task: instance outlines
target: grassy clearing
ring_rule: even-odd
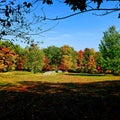
[[[15,72],[0,73],[0,84],[9,84],[7,83],[15,84],[22,81],[39,81],[43,82],[58,83],[77,83],[75,82],[80,83],[96,82],[105,81],[109,81],[120,80],[120,76],[107,75],[97,74],[89,74],[73,73],[67,73],[52,75],[45,76],[41,73],[35,74],[29,72],[21,71],[13,71]]]

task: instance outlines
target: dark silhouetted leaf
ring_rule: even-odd
[[[29,2],[26,6],[29,8],[32,6],[31,2],[30,4]]]
[[[11,24],[8,20],[7,25],[9,28],[11,25]]]
[[[10,12],[6,11],[5,12],[6,17],[9,17],[9,13]]]
[[[2,0],[1,3],[6,2],[6,0]]]
[[[22,4],[27,5],[27,2],[25,2]]]
[[[11,4],[14,5],[14,2],[11,1]]]
[[[20,9],[20,5],[18,5],[18,12]]]
[[[1,33],[2,35],[6,35],[5,31],[2,31]]]

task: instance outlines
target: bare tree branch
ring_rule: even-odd
[[[112,8],[108,9],[106,8],[102,8],[100,9],[91,9],[83,11],[78,12],[65,16],[61,17],[51,18],[43,17],[44,20],[61,20],[69,18],[80,14],[94,11],[110,11],[106,14],[111,13],[117,11],[119,11],[120,9],[120,8]],[[96,15],[98,14],[93,14]],[[105,15],[104,13],[103,15]],[[102,15],[101,14],[101,16],[102,16]]]

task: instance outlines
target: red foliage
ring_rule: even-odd
[[[48,59],[46,58],[48,57],[44,57],[44,63],[47,64],[51,61]]]
[[[48,64],[51,62],[49,61],[51,60],[47,59],[46,55],[44,58],[44,62],[43,71],[51,71],[52,70],[52,66]]]
[[[52,69],[52,67],[48,64],[43,66],[43,71],[51,71]]]
[[[2,52],[8,53],[9,51],[10,53],[10,49],[5,47],[4,47],[0,49],[3,51]]]
[[[7,71],[13,69],[15,69],[15,64],[17,56],[18,57],[16,53],[12,50],[8,49],[10,48],[4,47],[0,47],[0,71]]]
[[[78,66],[77,64],[78,68],[80,66],[82,66],[83,62],[82,62],[84,57],[84,53],[81,49],[77,54],[77,60]]]
[[[102,73],[103,71],[101,67],[102,66],[97,66],[97,69],[98,73]]]
[[[65,65],[61,64],[59,68],[60,70],[65,71],[66,71],[66,69]]]

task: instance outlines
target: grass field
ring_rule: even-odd
[[[44,76],[42,73],[37,74],[29,73],[31,72],[19,71],[16,71],[12,72],[0,73],[0,83],[3,84],[10,83],[15,84],[20,82],[21,81],[39,81],[43,82],[58,83],[70,83],[70,82],[74,83],[78,82],[76,83],[84,83],[93,82],[108,81],[120,80],[120,76],[107,75],[101,74],[95,74],[79,73],[67,73],[51,75]]]
[[[15,72],[0,73],[0,120],[56,120],[110,120],[120,120],[120,76],[107,75],[97,74],[91,74],[93,75],[88,74],[66,73],[51,75],[45,76],[41,73],[37,74],[33,74],[28,72],[14,71]]]

